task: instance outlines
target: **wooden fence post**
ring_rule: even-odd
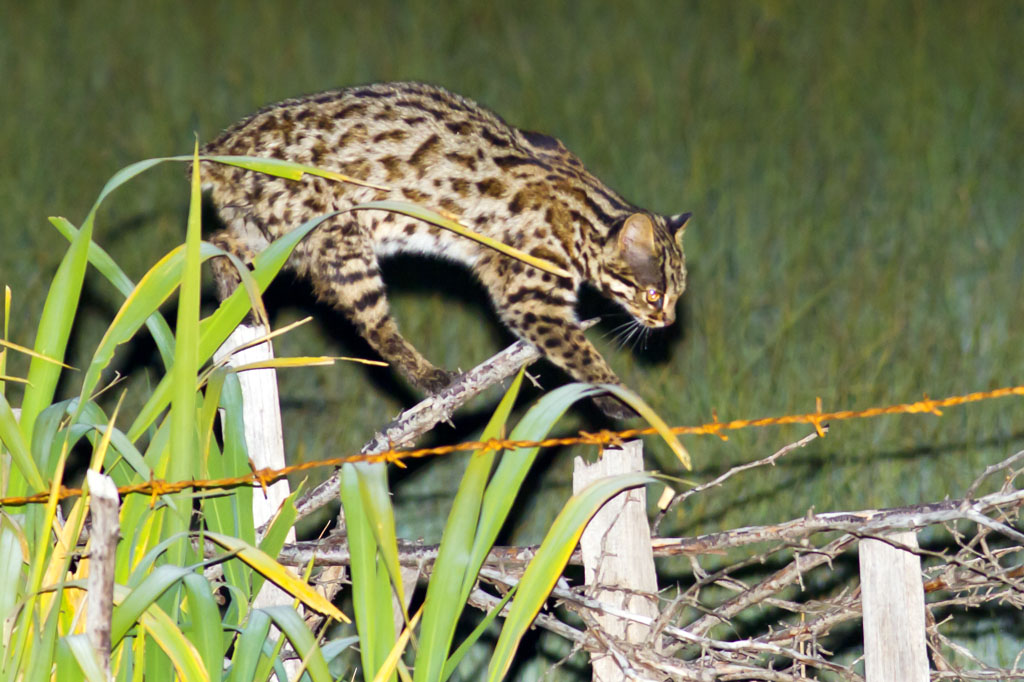
[[[882,540],[866,538],[859,543],[859,557],[861,580],[866,682],[929,682],[929,673],[925,634],[924,593],[921,575],[921,563],[918,555]],[[893,543],[916,549],[918,545],[916,533],[910,531],[885,535]]]
[[[245,440],[251,463],[257,469],[265,468],[280,469],[286,465],[283,442],[283,433],[276,370],[268,368],[249,370],[238,373],[242,396]],[[271,520],[290,493],[288,479],[282,479],[266,487],[266,495],[258,487],[253,494],[253,524],[258,528]],[[214,357],[218,360],[231,350],[266,335],[269,331],[265,326],[242,322],[216,352]],[[253,601],[252,608],[280,605],[290,606],[295,598],[267,579]],[[273,359],[274,355],[271,341],[265,341],[250,348],[234,353],[228,363],[233,367]],[[289,677],[295,676],[301,668],[301,661],[287,660],[284,665]],[[295,532],[293,527],[288,530],[286,542],[295,542]]]
[[[596,599],[641,615],[657,618],[659,614],[657,599],[658,588],[646,509],[645,488],[636,488],[619,494],[607,502],[592,519],[583,534],[580,543],[588,592]],[[594,480],[620,474],[643,471],[642,441],[636,440],[625,444],[622,449],[608,448],[596,463],[588,465],[580,458],[575,458],[573,484],[575,494]],[[608,614],[595,613],[594,617],[602,634],[620,642],[639,645],[645,642],[650,630],[646,625],[628,622]],[[616,682],[627,679],[627,675],[615,657],[606,652],[591,654],[593,678],[596,682]],[[637,671],[629,671],[634,677]]]

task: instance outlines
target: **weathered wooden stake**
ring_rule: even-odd
[[[251,462],[256,469],[267,467],[277,469],[286,466],[283,443],[283,436],[276,371],[272,369],[256,369],[238,373],[243,400],[243,415],[246,444]],[[266,496],[259,490],[253,497],[254,524],[258,528],[270,520],[290,493],[289,483],[285,478],[268,486]],[[243,323],[236,328],[215,354],[215,359],[219,360],[231,350],[266,335],[268,331],[265,327]],[[232,367],[273,359],[274,355],[272,346],[268,341],[233,354],[229,363]],[[295,541],[292,532],[289,541]]]
[[[637,488],[619,494],[607,502],[593,518],[584,532],[580,543],[585,571],[585,581],[594,598],[635,613],[657,618],[659,614],[657,600],[658,589],[646,510],[646,496],[644,488]],[[588,466],[580,457],[575,459],[573,484],[574,494],[598,478],[643,471],[642,442],[637,440],[625,444],[622,449],[606,449],[598,461]],[[650,627],[604,614],[594,614],[602,632],[614,640],[634,644],[644,644]],[[611,654],[592,654],[593,681],[614,682],[627,679],[627,674]]]
[[[256,469],[265,468],[279,469],[286,465],[283,442],[283,434],[276,371],[268,368],[242,371],[238,375],[242,395],[245,440],[251,463]],[[285,478],[267,486],[266,495],[259,488],[253,494],[253,516],[256,529],[271,520],[290,493],[290,486]],[[215,354],[215,359],[219,359],[233,349],[266,335],[269,331],[264,326],[243,322],[232,333]],[[268,579],[253,601],[252,608],[260,608],[276,605],[291,605],[295,599]],[[274,355],[271,342],[265,342],[233,354],[229,362],[232,367],[273,359]],[[299,661],[285,661],[285,669],[290,676],[296,675],[301,666]],[[294,527],[288,530],[287,542],[295,542]]]
[[[89,545],[86,630],[89,641],[99,658],[105,679],[110,680],[111,629],[117,542],[119,534],[119,496],[113,480],[107,476],[90,469],[86,473],[90,497],[89,505],[92,522]]]
[[[866,682],[928,682],[929,668],[926,650],[924,596],[919,556],[881,540],[864,538],[859,545],[859,556],[861,580]],[[916,532],[901,532],[886,535],[887,540],[916,549],[918,545]]]

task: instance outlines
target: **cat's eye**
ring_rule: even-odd
[[[660,304],[662,300],[663,296],[662,292],[652,288],[647,290],[645,298],[648,303],[653,305]]]

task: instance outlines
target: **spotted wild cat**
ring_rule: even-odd
[[[203,149],[203,154],[275,157],[335,171],[390,189],[386,191],[308,176],[299,182],[204,161],[201,173],[226,228],[210,240],[248,262],[272,241],[314,216],[374,200],[397,199],[452,213],[471,229],[561,266],[571,277],[554,276],[458,235],[409,217],[381,210],[344,213],[322,224],[296,247],[288,265],[310,280],[318,296],[346,314],[368,342],[416,386],[433,393],[447,385],[453,375],[429,363],[399,332],[390,312],[377,259],[399,252],[430,254],[469,265],[488,291],[503,322],[577,380],[594,383],[621,383],[582,332],[575,311],[578,287],[585,281],[625,308],[640,323],[651,328],[672,324],[676,302],[685,287],[685,262],[681,239],[689,214],[666,217],[633,206],[599,180],[556,138],[511,127],[494,113],[465,98],[437,87],[416,83],[389,83],[338,90],[277,102],[231,127]],[[226,259],[215,259],[214,266],[221,297],[233,290],[238,280]],[[612,417],[630,414],[615,398],[598,397],[598,405]]]

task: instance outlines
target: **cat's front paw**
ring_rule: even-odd
[[[593,398],[594,404],[607,416],[613,419],[626,419],[638,416],[634,410],[618,399],[609,395],[604,395]]]
[[[456,372],[452,372],[438,368],[433,368],[432,370],[423,374],[416,382],[419,387],[430,395],[436,394],[449,386],[460,374]]]

